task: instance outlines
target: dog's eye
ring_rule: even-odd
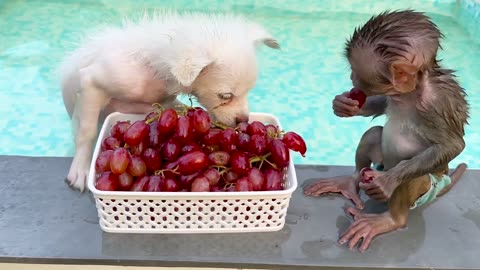
[[[219,99],[226,100],[231,100],[233,98],[233,94],[231,93],[219,93],[218,95]]]

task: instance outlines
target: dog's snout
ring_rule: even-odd
[[[248,122],[249,118],[249,116],[247,115],[239,115],[241,116],[237,116],[235,119],[236,124],[238,124],[242,122]]]

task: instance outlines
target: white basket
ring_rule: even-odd
[[[125,233],[223,233],[244,232],[277,231],[282,229],[285,223],[285,219],[291,196],[297,187],[297,180],[292,158],[288,167],[284,190],[274,191],[234,192],[140,192],[118,191],[102,191],[95,188],[95,161],[100,152],[103,139],[108,136],[112,127],[117,121],[128,120],[134,121],[144,119],[145,115],[132,114],[112,113],[105,120],[96,143],[88,178],[88,187],[94,196],[98,213],[101,229],[106,232]],[[262,113],[251,113],[249,119],[276,125],[281,128],[279,121],[274,115]]]

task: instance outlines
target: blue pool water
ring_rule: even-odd
[[[431,1],[424,0],[406,1],[391,0],[377,1],[358,0],[250,1],[187,0],[167,1],[149,0],[145,1],[105,0],[58,1],[54,0],[0,1],[0,140],[0,154],[7,155],[51,156],[72,156],[74,148],[68,116],[64,109],[55,69],[66,50],[73,49],[83,31],[101,24],[119,24],[124,16],[135,16],[147,9],[170,8],[185,10],[232,11],[243,14],[265,25],[281,44],[283,50],[260,49],[259,54],[261,69],[258,83],[249,96],[252,111],[260,111],[272,113],[278,116],[285,129],[296,131],[306,139],[308,150],[306,159],[294,154],[294,162],[299,163],[341,165],[354,165],[354,152],[361,134],[372,125],[383,124],[385,119],[381,117],[373,121],[369,118],[340,119],[334,116],[331,109],[331,100],[335,95],[351,88],[348,65],[343,56],[343,44],[355,27],[363,23],[373,14],[387,9],[414,8],[429,14],[447,36],[443,43],[444,50],[440,54],[448,68],[456,69],[459,81],[467,91],[472,113],[469,125],[466,130],[467,149],[453,162],[465,161],[473,168],[480,168],[480,126],[480,66],[480,42],[473,37],[479,33],[480,22],[472,19],[480,14],[478,0],[457,1],[453,0]]]

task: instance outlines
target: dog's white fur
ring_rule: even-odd
[[[145,113],[151,111],[153,103],[161,103],[165,108],[180,104],[176,97],[180,94],[191,94],[204,106],[215,119],[229,125],[233,125],[238,121],[248,119],[249,108],[246,94],[254,87],[257,77],[257,70],[255,50],[258,45],[264,44],[272,48],[279,48],[277,41],[261,26],[236,15],[164,12],[144,17],[136,22],[127,21],[119,28],[110,27],[90,35],[86,41],[76,50],[66,57],[60,68],[61,76],[61,85],[65,107],[72,119],[76,149],[67,179],[71,186],[84,191],[98,126],[108,114],[114,111],[126,113]]]

